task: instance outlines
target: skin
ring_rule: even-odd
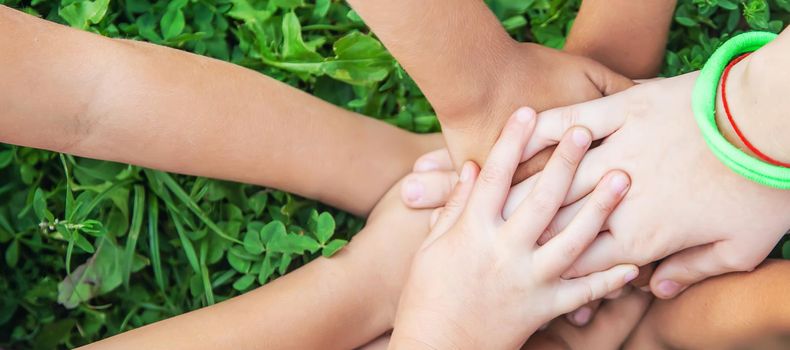
[[[48,22],[0,5],[0,66],[4,67],[0,72],[0,141],[87,157],[121,162],[179,173],[217,178],[274,187],[319,200],[360,215],[365,215],[390,187],[407,172],[418,156],[442,145],[441,137],[412,134],[371,118],[346,111],[261,74],[229,63],[147,43],[111,39]],[[295,138],[312,141],[294,143]]]
[[[676,298],[669,300],[656,300],[632,335],[625,348],[632,349],[780,349],[790,344],[786,336],[790,333],[790,311],[786,302],[786,291],[790,286],[786,277],[790,270],[790,262],[782,260],[768,260],[750,273],[733,273],[710,279],[689,288]]]
[[[537,246],[535,242],[559,208],[571,183],[575,169],[591,143],[590,133],[582,128],[570,130],[565,136],[544,170],[547,174],[507,221],[502,216],[502,209],[522,152],[535,124],[534,110],[523,108],[515,112],[506,125],[479,175],[475,163],[467,162],[463,167],[458,184],[415,258],[398,306],[394,330],[389,345],[392,349],[428,349],[517,348],[543,324],[558,316],[620,288],[637,277],[638,271],[634,265],[615,266],[605,271],[573,279],[561,279],[561,275],[594,238],[606,218],[628,189],[628,176],[621,172],[612,172],[599,184],[590,201],[563,233],[544,246]]]
[[[408,209],[400,201],[396,186],[381,200],[372,213],[365,228],[353,238],[350,244],[330,259],[320,258],[264,286],[229,300],[117,335],[89,345],[85,349],[247,349],[346,349],[358,347],[392,328],[399,296],[408,274],[409,263],[429,230],[429,211]]]
[[[436,111],[454,162],[458,168],[467,159],[482,164],[503,126],[508,115],[519,106],[528,105],[538,111],[588,100],[619,91],[632,85],[631,81],[589,58],[569,54],[530,43],[519,43],[510,38],[484,2],[476,0],[445,0],[426,2],[417,0],[385,1],[350,0],[352,5],[419,86]],[[547,152],[532,160],[541,168],[551,152]],[[517,178],[524,178],[536,168],[527,166],[517,174]]]
[[[582,125],[590,127],[596,139],[608,136],[603,145],[591,152],[582,165],[565,204],[572,204],[559,213],[549,233],[562,227],[584,201],[584,196],[609,169],[627,170],[634,180],[634,188],[610,218],[607,229],[573,267],[568,275],[582,275],[618,263],[631,262],[639,265],[670,256],[658,266],[651,280],[651,288],[657,296],[667,298],[708,277],[734,271],[749,271],[759,264],[790,226],[790,219],[782,209],[790,206],[790,192],[766,187],[752,182],[730,171],[713,156],[702,139],[693,120],[690,97],[696,73],[644,84],[617,95],[584,104],[548,111],[539,117],[536,142],[527,147],[528,155],[561,136],[565,125]],[[786,55],[790,54],[790,34],[785,30],[774,43],[755,53],[732,72],[729,95],[747,135],[770,155],[781,160],[790,160],[790,143],[786,136],[790,126],[784,113],[790,107],[781,92],[787,83]],[[735,145],[741,147],[740,141],[725,129],[722,133]],[[688,193],[695,193],[695,201],[682,200]],[[665,148],[645,147],[652,144],[665,144]],[[673,217],[672,225],[666,225],[665,217]],[[648,171],[649,164],[660,164],[654,167]]]
[[[645,79],[655,77],[659,72],[663,59],[671,21],[677,0],[646,0],[641,1],[621,0],[584,0],[565,44],[564,51],[591,58],[619,73],[632,79]]]

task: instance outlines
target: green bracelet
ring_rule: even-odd
[[[692,100],[692,106],[695,118],[701,130],[703,137],[711,150],[721,162],[738,174],[750,180],[763,185],[781,189],[790,189],[790,169],[768,163],[745,153],[727,141],[719,130],[716,121],[716,102],[719,83],[724,69],[733,58],[744,53],[755,51],[774,39],[777,35],[772,33],[764,32],[748,32],[731,38],[716,50],[700,72],[693,91]]]

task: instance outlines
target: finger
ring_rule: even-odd
[[[635,265],[625,265],[617,265],[605,271],[593,273],[587,276],[568,280],[561,280],[556,297],[559,304],[560,311],[568,312],[577,308],[591,301],[599,299],[611,292],[621,288],[627,283],[638,277],[638,270]]]
[[[655,232],[642,231],[638,232],[619,232],[615,234],[607,230],[598,234],[595,240],[562,276],[568,278],[583,276],[596,271],[600,271],[617,264],[633,264],[640,266],[659,260],[671,254],[687,248],[704,244],[707,239],[704,235],[689,235],[680,239],[670,234],[655,234]]]
[[[535,111],[523,106],[513,114],[505,126],[499,138],[493,147],[480,173],[479,178],[471,196],[470,203],[471,208],[482,215],[500,217],[504,202],[512,183],[512,179],[524,147],[531,134],[535,124]]]
[[[441,212],[443,208],[437,208],[432,211],[430,221],[430,229],[433,229],[435,226],[440,216]]]
[[[602,64],[595,62],[598,64],[588,66],[587,73],[593,83],[604,96],[607,96],[615,94],[625,90],[635,85],[634,81],[624,76],[613,71]]]
[[[448,149],[445,148],[437,150],[425,154],[419,157],[415,162],[413,169],[414,172],[446,171],[450,171],[455,170]]]
[[[583,306],[566,315],[567,320],[572,324],[579,327],[587,325],[592,319],[597,310],[601,303],[601,298],[590,302]]]
[[[594,140],[604,138],[617,130],[624,124],[626,116],[626,103],[625,92],[614,95],[570,106],[553,109],[541,112],[538,116],[534,135],[525,148],[522,160],[527,160],[546,147],[557,144],[563,135],[573,126],[582,126],[590,130]]]
[[[573,181],[562,205],[568,205],[578,201],[590,193],[608,171],[616,167],[612,157],[608,152],[610,148],[605,145],[604,145],[588,151],[584,156],[577,168]],[[528,195],[532,192],[544,171],[539,173],[514,186],[513,187],[507,199],[503,211],[504,218],[509,218]]]
[[[458,179],[457,173],[452,169],[447,171],[435,171],[412,173],[406,176],[401,187],[401,200],[409,207],[415,209],[437,208],[442,206],[446,203],[449,196]]]
[[[532,157],[519,165],[513,179],[513,183],[519,183],[536,174],[543,170],[548,161],[555,150],[555,146],[551,146],[542,150]]]
[[[561,233],[579,213],[590,197],[589,195],[571,204],[560,209],[541,235],[537,241],[538,245],[543,245],[550,240]],[[605,231],[607,226],[605,222],[600,231]]]
[[[478,173],[478,167],[474,162],[468,161],[463,165],[458,183],[444,208],[440,212],[433,228],[423,244],[423,246],[429,245],[437,239],[453,226],[464,211],[466,207],[475,184]]]
[[[645,292],[650,292],[650,280],[654,272],[657,263],[650,263],[640,267],[639,275],[638,278],[631,282],[632,286],[641,290]]]
[[[561,233],[546,243],[535,252],[536,259],[541,265],[540,271],[547,277],[559,276],[571,266],[601,231],[601,227],[625,194],[629,187],[630,181],[627,175],[621,171],[613,171],[601,182],[579,213]]]
[[[610,293],[603,297],[607,300],[612,300],[620,298],[625,295],[626,295],[630,292],[631,286],[628,284],[622,288]]]
[[[652,299],[649,294],[640,292],[633,292],[621,298],[604,302],[599,309],[591,323],[583,330],[588,332],[588,337],[584,338],[585,343],[571,343],[572,349],[585,349],[589,348],[604,349],[621,349],[623,344],[639,322],[646,311]],[[591,346],[591,344],[596,344],[596,346]]]
[[[759,263],[759,259],[753,263],[740,264],[735,262],[734,253],[726,249],[727,241],[721,241],[709,244],[686,249],[669,257],[658,265],[651,279],[651,289],[658,298],[673,298],[692,285],[710,277],[737,271],[749,271]]]
[[[540,174],[534,189],[520,205],[512,217],[508,220],[508,224],[515,228],[531,228],[531,231],[522,236],[527,240],[534,243],[554,216],[566,197],[567,192],[573,180],[575,171],[591,142],[590,132],[583,128],[573,128],[567,134],[557,148],[545,168]]]

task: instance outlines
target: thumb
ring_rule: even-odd
[[[459,179],[457,184],[449,198],[445,207],[438,211],[438,217],[432,227],[431,231],[423,244],[423,247],[427,246],[440,237],[456,223],[464,211],[471,193],[474,187],[475,182],[479,169],[474,162],[468,161],[463,165]]]
[[[620,74],[613,71],[602,64],[595,62],[595,64],[588,66],[587,74],[592,82],[604,96],[612,95],[625,90],[635,85],[634,81]]]
[[[650,285],[653,292],[657,297],[666,299],[675,297],[690,286],[707,278],[730,272],[752,270],[760,261],[752,262],[753,259],[739,259],[738,254],[730,253],[726,248],[726,241],[720,241],[710,244],[689,248],[675,254],[665,259],[656,269],[651,279]]]

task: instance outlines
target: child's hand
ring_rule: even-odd
[[[600,231],[601,226],[627,190],[629,181],[624,173],[616,171],[605,176],[585,206],[563,232],[540,248],[536,242],[561,205],[573,179],[575,169],[591,142],[589,132],[582,128],[574,128],[565,135],[536,186],[507,221],[502,218],[502,209],[510,187],[512,178],[535,123],[534,112],[523,107],[509,119],[478,178],[477,168],[471,161],[465,164],[454,192],[416,256],[399,304],[392,341],[393,346],[422,346],[436,348],[516,348],[539,327],[559,315],[605,295],[637,277],[638,271],[634,265],[621,265],[589,276],[566,280],[559,277],[576,259]]]
[[[608,350],[616,350],[621,349],[644,315],[652,299],[650,294],[635,290],[620,298],[613,300],[604,300],[595,320],[585,327],[578,327],[561,318],[556,319],[544,330],[538,332],[523,346],[522,350],[532,349],[551,350],[580,350],[585,349]]]
[[[571,275],[583,275],[620,263],[644,264],[668,257],[659,264],[651,280],[651,288],[656,295],[663,298],[673,297],[691,285],[708,277],[734,271],[750,271],[762,261],[790,226],[790,219],[785,208],[790,207],[790,192],[766,187],[750,181],[732,172],[715,157],[706,144],[694,120],[691,108],[691,93],[697,73],[641,84],[620,94],[573,106],[556,109],[541,113],[534,137],[527,148],[527,155],[559,140],[570,126],[581,125],[589,128],[596,139],[607,137],[602,146],[590,151],[581,164],[565,203],[573,203],[560,211],[551,225],[546,238],[563,228],[584,204],[587,194],[610,169],[623,169],[631,175],[634,185],[629,194],[607,222],[606,230],[575,264]],[[531,179],[513,188],[511,200],[504,211],[515,210],[519,204],[518,198],[526,195],[537,182]]]
[[[432,91],[433,85],[421,86],[433,105],[442,124],[442,128],[451,154],[456,166],[469,159],[482,164],[505,123],[507,115],[519,106],[528,105],[539,111],[595,99],[621,91],[633,85],[632,81],[612,71],[594,60],[530,43],[518,43],[514,41],[496,54],[501,58],[496,63],[479,69],[491,71],[474,86],[463,87],[467,89],[482,89],[480,97],[467,101],[455,100],[458,95]],[[544,164],[550,153],[544,153],[531,161]],[[521,168],[516,177],[520,180],[527,176]],[[451,90],[455,87],[437,86],[436,89]]]

